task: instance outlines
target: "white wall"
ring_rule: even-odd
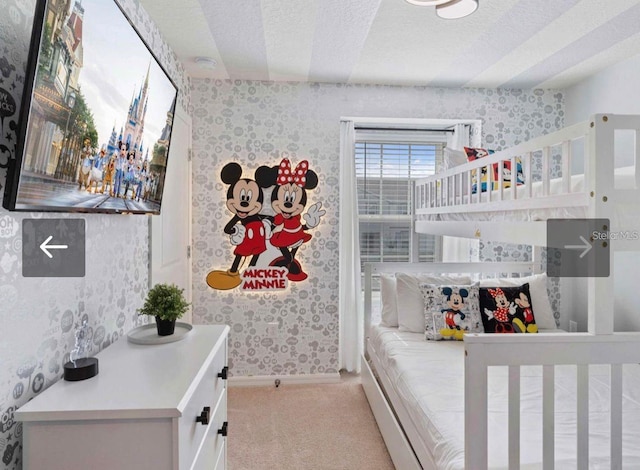
[[[587,119],[589,115],[596,113],[640,114],[640,89],[637,85],[640,81],[640,54],[612,67],[570,88],[565,91],[565,124],[569,125]],[[640,313],[633,294],[637,288],[635,274],[640,263],[640,245],[638,253],[623,253],[614,258],[615,293],[614,297],[615,323],[616,331],[640,330]],[[579,322],[580,331],[586,330],[587,323],[586,300],[583,295],[586,290],[586,281],[577,279],[573,299],[574,309],[573,318]],[[633,161],[629,151],[616,155],[616,166],[631,165]],[[640,229],[640,220],[637,227]]]
[[[565,95],[565,121],[567,125],[586,119],[590,114],[599,113],[640,114],[640,90],[637,85],[640,77],[640,55],[637,55],[598,74],[566,90]]]

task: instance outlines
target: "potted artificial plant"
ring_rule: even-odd
[[[138,310],[138,315],[148,315],[155,316],[158,334],[161,336],[167,336],[174,333],[175,325],[176,320],[182,317],[190,305],[186,300],[183,294],[184,290],[173,284],[156,284],[148,293],[142,308]]]

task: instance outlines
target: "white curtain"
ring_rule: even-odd
[[[447,147],[456,150],[462,150],[465,146],[469,147],[469,134],[470,126],[466,124],[458,123],[453,126],[454,132],[450,133],[447,133]]]
[[[442,236],[442,261],[447,262],[466,262],[471,261],[472,244],[477,244],[477,241],[465,238]],[[470,126],[462,123],[454,124],[454,133],[447,133],[447,147],[453,150],[463,150],[464,147],[470,145]]]
[[[355,142],[354,122],[350,121],[340,121],[340,169],[339,234],[340,238],[339,255],[339,287],[340,345],[340,368],[355,372],[360,372],[360,358],[363,342],[363,301],[361,291],[361,280],[358,207],[354,148]]]

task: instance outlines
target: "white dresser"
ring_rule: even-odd
[[[23,421],[23,458],[25,470],[150,469],[157,470],[226,469],[227,396],[226,391],[228,326],[214,325],[193,327],[183,340],[167,344],[147,346],[132,344],[123,338],[99,353],[99,373],[96,377],[78,382],[59,381],[16,411],[17,420]]]

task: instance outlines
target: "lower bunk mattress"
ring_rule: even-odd
[[[457,341],[425,341],[423,334],[406,332],[377,325],[370,330],[370,342],[379,363],[384,370],[402,403],[391,406],[403,406],[411,417],[414,426],[439,469],[457,470],[464,469],[464,414],[473,410],[464,410],[464,343]],[[557,366],[555,370],[555,456],[556,468],[575,469],[577,448],[576,419],[576,368],[572,366]],[[542,468],[542,366],[528,366],[521,368],[521,469]],[[609,366],[589,366],[590,434],[589,469],[610,469],[609,413],[610,405]],[[507,367],[493,367],[489,369],[488,388],[488,438],[489,469],[508,469],[508,428]],[[628,469],[640,469],[640,365],[624,365],[623,396],[623,468]]]

